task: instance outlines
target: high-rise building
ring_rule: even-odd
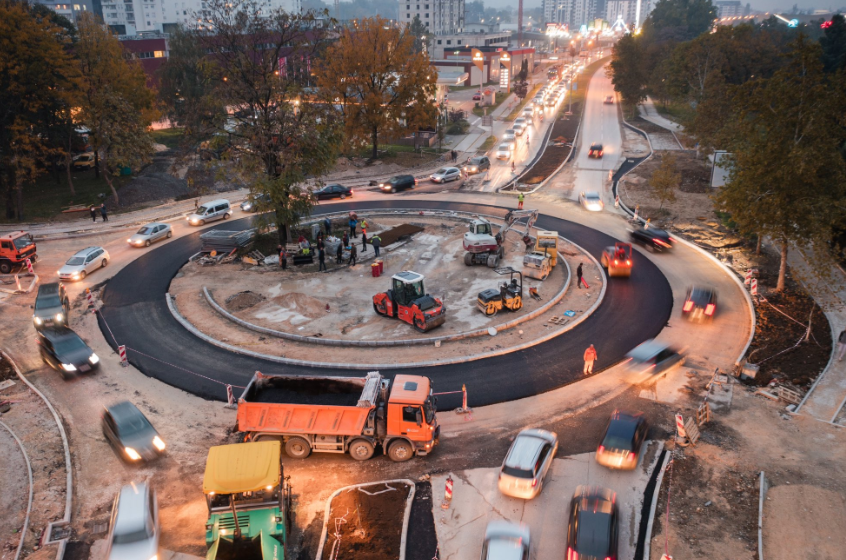
[[[99,6],[99,0],[96,6],[93,0],[66,0],[62,1],[40,0],[31,0],[32,4],[41,4],[47,7],[71,21],[75,23],[80,14],[86,12],[92,12],[96,14]]]
[[[636,27],[641,27],[652,8],[652,4],[651,0],[606,0],[606,7],[604,16],[610,25],[614,25],[620,18],[627,24],[636,23]],[[640,9],[638,12],[638,4],[640,4]]]
[[[399,20],[403,23],[410,25],[416,15],[431,34],[440,35],[463,33],[465,24],[465,0],[399,0]]]
[[[572,31],[578,31],[582,25],[592,26],[597,15],[597,4],[598,0],[542,0],[542,6],[545,22],[550,23],[567,24]]]
[[[731,0],[727,1],[719,0],[714,2],[714,4],[717,9],[717,18],[740,16],[745,15],[745,8],[739,0]]]

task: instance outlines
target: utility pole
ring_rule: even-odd
[[[518,48],[522,48],[523,28],[523,0],[519,0],[518,9]]]

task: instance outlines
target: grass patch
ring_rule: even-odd
[[[691,122],[695,116],[695,111],[688,103],[669,102],[665,107],[663,104],[654,104],[658,113],[663,115],[678,123]]]
[[[737,223],[731,218],[731,214],[726,212],[720,211],[715,211],[716,215],[720,220],[723,226],[732,230],[737,229]]]
[[[528,101],[534,98],[537,93],[543,84],[539,83],[532,88],[527,94],[527,95],[517,106],[504,120],[511,121],[515,119],[520,116],[523,109]]]
[[[490,114],[510,95],[505,92],[496,92],[495,95],[494,103],[491,105],[483,107],[474,107],[472,110],[473,114],[479,117],[484,117],[486,108],[488,110],[488,114]]]
[[[498,140],[496,136],[490,135],[480,147],[478,151],[487,151],[491,149],[496,144]]]
[[[469,85],[467,86],[449,86],[449,91],[450,93],[459,91],[474,90],[478,90],[483,86],[477,86]]]
[[[167,129],[154,130],[151,133],[154,142],[164,145],[171,149],[175,149],[178,148],[184,136],[184,132],[182,128],[171,128]]]
[[[462,119],[456,122],[450,123],[446,130],[446,134],[451,135],[461,135],[465,134],[469,131],[470,125],[467,120]]]

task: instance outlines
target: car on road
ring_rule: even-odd
[[[478,156],[473,158],[463,166],[463,171],[468,174],[477,174],[490,169],[491,165],[490,159],[486,156]]]
[[[619,521],[619,517],[615,492],[605,488],[579,485],[571,501],[570,514],[567,535],[567,553],[563,557],[569,560],[617,560]]]
[[[603,145],[599,143],[592,143],[589,148],[588,157],[591,158],[602,158],[603,154]]]
[[[604,104],[613,104],[613,96],[609,96],[611,95],[605,97]]]
[[[159,514],[156,495],[147,481],[123,486],[114,501],[112,509],[107,540],[107,549],[105,557],[108,560],[154,560],[159,558]]]
[[[531,123],[532,120],[535,112],[534,108],[530,106],[528,106],[523,109],[522,114],[527,120],[527,123]]]
[[[461,179],[461,170],[455,167],[445,167],[437,170],[430,176],[430,180],[435,183],[445,183]]]
[[[163,239],[172,237],[172,230],[170,225],[162,223],[150,223],[140,228],[134,235],[127,239],[128,244],[135,247],[139,247],[143,246],[148,247],[154,242]]]
[[[338,184],[329,184],[313,192],[314,197],[318,200],[332,199],[335,198],[343,199],[353,196],[353,190],[349,187]]]
[[[516,133],[515,129],[511,128],[513,129],[508,129],[504,132],[503,139],[504,142],[515,142],[516,140]]]
[[[81,154],[73,158],[71,167],[75,171],[93,169],[96,161],[94,153],[87,153]]]
[[[629,230],[630,237],[633,242],[643,245],[647,250],[656,251],[664,251],[671,250],[674,244],[674,240],[668,232],[654,227],[650,227],[646,228],[641,225],[637,225],[634,229]]]
[[[615,410],[612,414],[609,422],[595,455],[597,463],[606,467],[614,469],[629,470],[635,469],[638,463],[641,449],[648,432],[648,425],[643,413],[639,412],[632,413]]]
[[[413,189],[417,184],[417,180],[411,175],[398,175],[379,183],[379,187],[382,192],[391,192],[395,193],[402,190]]]
[[[717,306],[717,296],[716,292],[713,288],[691,287],[687,291],[685,301],[682,307],[682,316],[690,321],[699,322],[703,322],[712,320],[715,314]]]
[[[141,461],[151,461],[163,454],[166,448],[166,444],[144,414],[133,404],[127,401],[123,401],[111,406],[106,407],[101,418],[101,425],[103,433],[109,444],[113,446],[123,460],[133,463]]]
[[[530,554],[530,532],[527,526],[506,521],[491,521],[487,525],[484,542],[482,548],[481,560],[529,560]]]
[[[497,159],[502,159],[507,160],[511,159],[512,155],[512,148],[510,144],[506,143],[501,143],[498,147],[495,155]]]
[[[627,361],[626,366],[630,371],[637,373],[657,374],[668,370],[673,367],[684,363],[684,358],[676,349],[665,343],[649,339],[638,346],[626,354]]]
[[[193,213],[185,218],[192,225],[197,225],[201,226],[208,222],[223,219],[229,219],[231,216],[231,209],[230,202],[225,199],[219,199],[205,203],[197,208]]]
[[[582,191],[579,196],[579,201],[582,206],[589,211],[603,211],[604,205],[599,194],[599,193],[591,191],[588,192]]]
[[[76,333],[67,327],[54,326],[41,329],[36,331],[36,340],[42,360],[48,365],[61,374],[64,379],[68,378],[70,374],[90,372],[98,368],[100,359]]]
[[[46,327],[53,326],[67,326],[69,315],[69,300],[64,285],[58,282],[40,284],[37,294],[34,306],[33,320],[36,330]]]
[[[83,280],[87,275],[96,270],[107,266],[110,257],[108,252],[103,247],[88,247],[78,252],[69,259],[59,270],[57,274],[60,280],[69,281]]]
[[[257,193],[250,196],[240,204],[240,210],[247,212],[257,212],[260,206],[267,206],[271,201],[270,196],[266,193]]]
[[[512,126],[517,136],[521,136],[525,132],[528,125],[527,120],[523,117],[518,117],[514,122]]]
[[[481,100],[482,96],[482,95],[481,91],[478,91],[474,93],[472,97],[472,100],[475,101]]]
[[[504,494],[515,498],[532,499],[541,492],[545,477],[550,469],[558,447],[558,437],[554,432],[538,429],[528,429],[522,431],[517,435],[508,452],[502,465],[498,482],[498,489]]]

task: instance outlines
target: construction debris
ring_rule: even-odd
[[[256,234],[257,229],[250,229],[241,231],[213,230],[205,232],[200,235],[203,244],[201,252],[208,253],[214,252],[219,253],[229,253],[234,250],[246,247],[252,242]]]

